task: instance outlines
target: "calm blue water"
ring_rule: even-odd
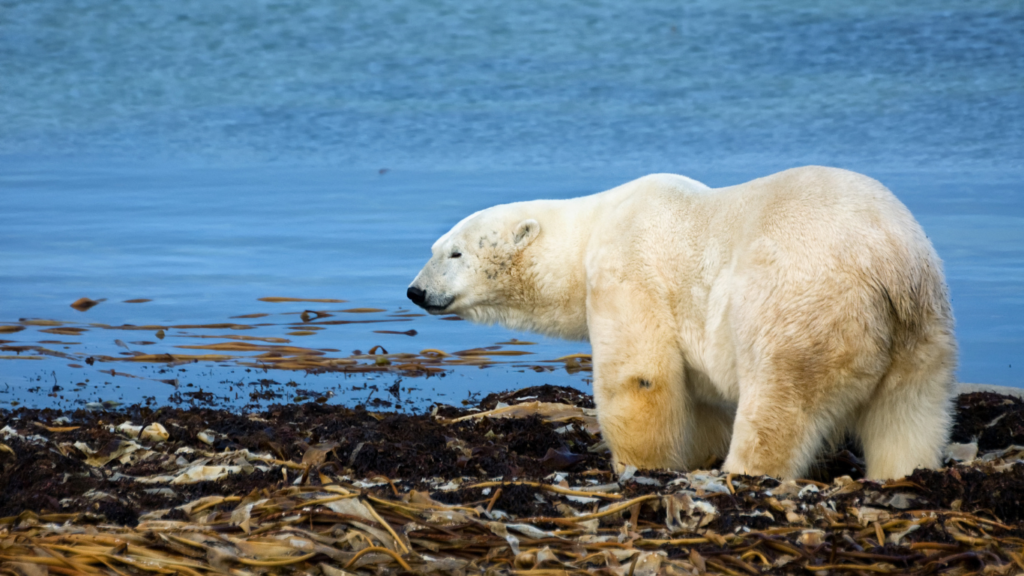
[[[1020,2],[920,2],[903,8],[876,1],[847,6],[813,2],[555,2],[501,5],[471,2],[40,2],[0,2],[0,325],[40,317],[74,323],[184,324],[218,322],[247,313],[297,313],[312,305],[258,303],[258,297],[343,298],[351,306],[405,313],[404,289],[426,258],[433,240],[470,211],[501,202],[592,193],[653,171],[681,172],[715,186],[731,184],[793,166],[816,163],[855,169],[884,181],[915,212],[945,261],[958,321],[962,381],[1024,386],[1024,53],[1024,8]],[[536,359],[586,351],[588,347],[427,317],[402,323],[333,327],[312,336],[290,338],[275,328],[261,328],[263,335],[288,337],[300,345],[349,351],[379,344],[401,351],[471,348],[514,338],[535,340]],[[32,391],[43,377],[65,388],[64,401],[167,396],[171,392],[147,381],[106,377],[52,358],[40,361],[0,359],[0,402],[58,403],[62,400]],[[416,401],[461,398],[471,393],[546,382],[587,387],[586,375],[499,368],[462,370],[422,388]],[[95,330],[57,338],[34,327],[0,337],[16,345],[60,340],[68,353],[117,354],[120,336]],[[221,381],[252,377],[213,365],[184,373],[190,383],[215,389]],[[269,373],[281,381],[294,376],[305,387],[339,387],[337,377]],[[82,296],[109,299],[86,313],[67,305]],[[163,352],[182,342],[171,338],[132,348]],[[419,332],[413,337],[373,333],[381,327]]]

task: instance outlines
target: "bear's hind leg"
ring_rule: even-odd
[[[723,467],[728,472],[756,475],[765,474],[781,478],[798,478],[805,474],[818,456],[826,439],[834,438],[852,424],[858,407],[863,406],[870,393],[872,380],[878,382],[877,376],[843,374],[829,369],[828,363],[810,359],[815,355],[798,354],[794,360],[794,353],[776,350],[758,371],[745,375],[741,374],[740,397],[728,456]]]
[[[951,420],[950,411],[955,379],[951,360],[956,352],[948,352],[931,355],[919,355],[915,362],[897,360],[880,384],[874,395],[864,408],[856,424],[856,430],[864,450],[868,477],[876,479],[900,478],[910,474],[918,467],[937,468],[941,463],[942,452],[947,442]]]

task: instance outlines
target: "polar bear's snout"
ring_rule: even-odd
[[[432,314],[442,314],[451,305],[454,300],[454,296],[445,296],[417,286],[413,285],[407,289],[407,297],[415,304]]]
[[[410,286],[407,291],[407,296],[415,305],[423,306],[426,300],[426,292],[419,288],[414,286]]]

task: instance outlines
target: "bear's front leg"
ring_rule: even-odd
[[[680,469],[694,464],[689,456],[693,448],[687,445],[687,426],[691,419],[684,374],[684,363],[670,324],[671,315],[668,311],[659,312],[649,299],[638,297],[643,292],[624,289],[588,294],[588,325],[594,360],[594,397],[602,433],[610,448],[616,470],[620,471],[628,465],[644,468],[663,468]]]

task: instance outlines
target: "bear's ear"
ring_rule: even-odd
[[[540,232],[540,227],[538,222],[533,219],[528,219],[520,222],[515,228],[513,232],[513,240],[516,245],[520,247],[526,247]]]

